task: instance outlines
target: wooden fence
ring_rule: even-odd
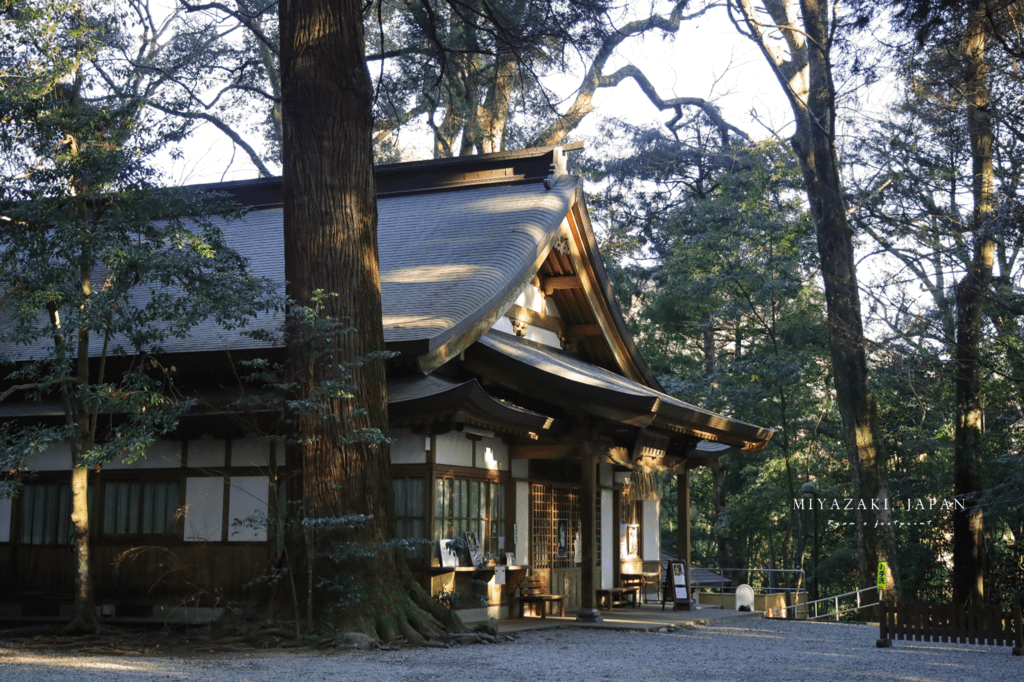
[[[1024,655],[1024,628],[1020,606],[1007,611],[995,606],[968,607],[899,602],[896,606],[884,599],[878,606],[880,634],[875,646],[888,648],[895,639],[905,640],[1000,645],[1012,646],[1014,655]]]

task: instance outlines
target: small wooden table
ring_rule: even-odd
[[[656,587],[660,586],[661,574],[658,572],[642,572],[638,573],[621,573],[621,580],[623,586],[637,589],[641,595],[642,603],[648,603],[648,590],[651,585]]]
[[[600,610],[603,602],[609,610],[617,606],[623,606],[630,603],[634,608],[638,605],[637,596],[637,591],[635,587],[618,587],[616,588],[600,589],[596,590],[597,605]]]

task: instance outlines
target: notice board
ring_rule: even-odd
[[[690,606],[690,601],[686,579],[686,567],[684,562],[670,562],[668,576],[670,583],[671,595],[673,599],[675,609],[680,609],[689,610]]]

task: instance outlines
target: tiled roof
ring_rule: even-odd
[[[213,219],[214,224],[222,231],[227,242],[238,254],[249,262],[254,274],[284,283],[282,216],[281,208],[269,208],[250,212],[240,220]],[[218,351],[265,347],[267,345],[243,335],[243,331],[261,329],[272,331],[280,329],[283,321],[282,313],[266,313],[251,321],[242,329],[226,329],[210,320],[192,328],[186,338],[170,338],[161,344],[166,352]],[[29,360],[46,355],[52,346],[52,340],[44,340],[33,346],[0,347],[0,354],[10,353],[14,360]],[[152,294],[148,287],[138,287],[133,296],[136,303],[142,305],[151,299]],[[0,325],[12,324],[11,311],[0,308]],[[98,268],[93,273],[94,290],[100,288],[104,272]],[[93,343],[90,349],[93,355],[99,355],[102,343]],[[114,338],[110,348],[126,343],[124,339]],[[180,290],[165,289],[173,295],[180,295]]]
[[[492,428],[516,430],[527,429],[543,430],[552,426],[553,420],[546,415],[520,407],[492,396],[485,391],[475,378],[461,382],[432,375],[427,375],[388,380],[387,389],[390,416],[392,424],[419,423],[443,417],[458,417],[462,420],[473,419]]]
[[[489,315],[498,315],[517,295],[533,275],[539,258],[554,241],[580,182],[576,177],[562,176],[548,190],[542,182],[457,188],[444,191],[381,197],[378,202],[378,231],[385,340],[393,348],[411,344],[418,353],[431,351]],[[283,240],[283,213],[281,207],[271,206],[250,211],[240,220],[218,222],[229,244],[248,260],[254,273],[284,283]],[[209,322],[194,328],[188,338],[168,340],[162,345],[167,352],[217,351],[264,347],[262,343]],[[280,314],[267,314],[246,328],[280,329]],[[18,360],[42,354],[43,347],[13,349]],[[0,308],[0,324],[6,312]]]
[[[569,353],[531,342],[515,336],[492,330],[483,335],[474,346],[467,350],[467,357],[480,358],[477,368],[505,364],[508,368],[503,377],[516,385],[512,388],[530,394],[542,395],[569,408],[584,401],[591,405],[617,411],[625,417],[649,415],[667,425],[681,428],[705,438],[755,450],[762,448],[774,433],[770,430],[734,420],[689,404],[620,375],[583,361]]]
[[[445,342],[449,336],[492,311],[515,290],[515,296],[533,274],[535,263],[556,237],[578,185],[578,179],[564,176],[549,190],[539,183],[485,187],[384,198],[379,201],[379,246],[385,340],[390,344],[428,340],[430,350]]]

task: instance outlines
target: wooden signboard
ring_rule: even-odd
[[[668,575],[670,582],[669,586],[674,605],[674,610],[690,610],[690,601],[686,579],[685,563],[681,562],[670,562]]]

